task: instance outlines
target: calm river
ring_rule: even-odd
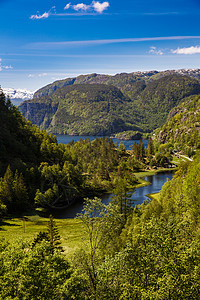
[[[163,172],[152,176],[148,176],[144,177],[145,180],[151,183],[151,184],[146,186],[137,188],[133,193],[131,197],[132,199],[136,200],[134,204],[142,204],[143,201],[147,199],[147,194],[149,194],[156,193],[160,191],[163,185],[167,180],[168,177],[168,179],[172,179],[173,175],[173,171]],[[64,210],[60,211],[54,212],[54,217],[59,218],[72,218],[76,217],[76,214],[81,212],[81,211],[83,207],[83,203],[76,203]],[[58,135],[57,138],[58,142],[61,143],[66,144],[72,141],[72,140],[77,141],[81,139],[83,139],[90,138],[88,139],[93,140],[98,137],[96,136],[72,136]],[[104,203],[108,203],[110,201],[112,194],[107,194],[101,197]],[[133,141],[123,141],[123,142],[128,150],[131,145],[133,145],[135,141],[131,140]],[[120,140],[113,138],[114,143],[120,144]],[[147,146],[148,140],[143,140],[144,146]]]
[[[148,176],[144,177],[145,180],[150,182],[152,184],[142,187],[136,188],[131,197],[132,199],[136,200],[135,202],[136,206],[138,204],[142,204],[143,201],[147,199],[147,194],[156,193],[160,191],[163,185],[167,180],[168,177],[168,179],[172,179],[173,175],[173,171],[164,172],[156,174],[157,175]],[[60,211],[54,212],[54,217],[63,219],[66,218],[72,218],[76,217],[76,214],[81,212],[83,208],[83,203],[75,203],[68,208]],[[108,203],[110,200],[112,196],[112,194],[107,194],[101,197],[104,203]]]

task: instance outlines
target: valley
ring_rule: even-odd
[[[37,268],[42,292],[45,297],[50,290],[57,299],[103,299],[148,299],[149,295],[154,298],[165,299],[170,291],[173,299],[182,298],[183,292],[188,294],[188,298],[198,297],[200,284],[197,278],[200,259],[199,238],[199,207],[200,141],[199,80],[183,75],[172,74],[161,77],[156,74],[160,78],[144,83],[138,82],[118,87],[100,83],[81,83],[58,88],[52,95],[33,98],[22,103],[18,110],[4,94],[0,91],[0,117],[2,130],[0,136],[0,258],[3,265],[0,280],[4,288],[0,293],[3,298],[17,293],[24,296],[27,290],[19,286],[26,284],[38,287],[38,279],[31,270]],[[18,283],[10,287],[10,282],[14,282],[18,273]],[[29,290],[30,296],[34,299],[36,292]],[[148,138],[145,141],[133,139]],[[45,292],[47,280],[48,292]],[[145,179],[153,183],[151,186]]]

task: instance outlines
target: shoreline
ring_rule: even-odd
[[[172,172],[177,170],[177,166],[176,168],[163,168],[155,170],[147,170],[139,172],[134,173],[134,174],[139,181],[141,181],[140,183],[135,186],[135,188],[137,188],[145,186],[152,184],[151,183],[143,179],[144,177],[148,176],[152,176],[158,174],[156,173],[168,172]]]

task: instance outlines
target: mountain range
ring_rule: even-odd
[[[81,135],[109,135],[128,130],[136,130],[142,132],[150,132],[164,124],[171,109],[180,104],[188,96],[200,94],[200,69],[190,70],[183,69],[183,70],[170,70],[161,72],[155,71],[143,72],[125,73],[117,74],[113,76],[98,74],[81,75],[75,78],[69,78],[55,82],[44,87],[35,92],[33,99],[24,102],[19,106],[19,110],[28,120],[51,133],[58,134]]]
[[[155,70],[149,71],[127,73],[123,73],[117,74],[113,76],[112,75],[98,74],[95,73],[86,75],[81,75],[76,77],[63,79],[64,80],[59,80],[45,86],[38,90],[34,94],[34,98],[49,95],[59,88],[69,85],[80,84],[104,84],[113,85],[119,88],[127,84],[130,84],[137,81],[142,81],[146,83],[160,78],[169,75],[183,75],[195,78],[196,79],[200,79],[200,69],[181,69],[177,70],[173,70],[159,71],[161,72]]]

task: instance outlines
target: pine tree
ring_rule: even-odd
[[[113,194],[112,201],[117,205],[119,209],[119,213],[124,216],[125,221],[130,211],[130,209],[133,205],[134,204],[134,200],[131,198],[132,192],[131,193],[128,191],[126,179],[120,178],[119,178],[116,183],[116,186],[114,190],[113,189]]]
[[[49,242],[49,237],[47,233],[48,232],[42,232],[40,231],[34,239],[32,243],[32,247],[30,248],[33,248],[38,244],[45,240],[45,241]]]
[[[136,144],[136,140],[132,146],[133,154],[134,154],[134,158],[137,160],[139,160],[139,148],[137,142]]]
[[[12,204],[13,196],[12,186],[13,178],[13,174],[9,165],[8,167],[3,178],[0,179],[0,202],[4,205],[9,209],[9,208]]]
[[[147,152],[147,156],[150,160],[151,159],[153,154],[154,154],[154,150],[153,143],[152,139],[150,138],[148,142]]]
[[[17,210],[24,210],[28,205],[28,194],[26,186],[24,182],[24,180],[23,175],[18,173],[18,170],[16,170],[13,180],[12,184],[13,198],[12,202],[16,209]]]
[[[49,219],[47,230],[48,238],[49,236],[50,250],[51,254],[52,254],[56,251],[64,252],[63,251],[63,249],[61,245],[60,236],[58,230],[58,229],[52,215],[51,216],[50,214]]]
[[[47,227],[47,231],[39,232],[34,240],[33,239],[32,248],[33,248],[39,243],[40,243],[43,241],[47,241],[50,245],[50,254],[52,254],[52,255],[56,252],[62,252],[64,251],[61,245],[60,236],[58,230],[58,229],[52,215],[50,215]]]
[[[138,146],[139,148],[139,160],[142,161],[143,161],[144,157],[144,146],[142,141],[141,139]]]

